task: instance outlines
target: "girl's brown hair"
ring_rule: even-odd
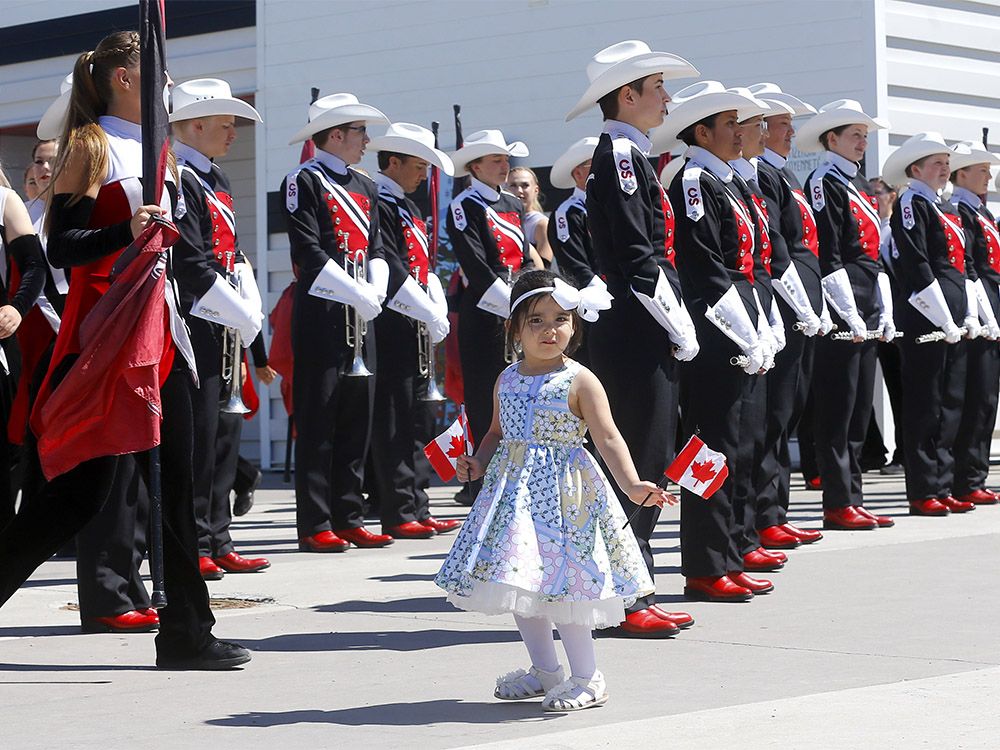
[[[516,336],[522,329],[535,307],[545,294],[540,293],[523,300],[512,312],[505,325],[505,343],[509,350],[518,351]],[[517,275],[511,294],[511,303],[515,301],[522,295],[534,289],[554,286],[554,279],[565,280],[549,270],[530,270]],[[571,356],[579,347],[583,339],[583,327],[582,320],[576,310],[569,310],[574,330],[564,353]]]

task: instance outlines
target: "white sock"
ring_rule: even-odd
[[[592,630],[588,626],[577,624],[557,624],[558,631],[569,662],[572,676],[588,680],[592,678],[597,671],[596,660]]]
[[[528,618],[519,616],[515,614],[514,619],[527,650],[533,666],[548,673],[560,668],[554,642],[553,625],[551,621],[546,618]]]

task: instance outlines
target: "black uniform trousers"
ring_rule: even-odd
[[[956,497],[966,495],[978,489],[985,489],[989,470],[990,447],[997,414],[1000,385],[1000,343],[980,338],[965,342],[967,362],[966,398],[962,413],[962,418],[954,446],[955,472],[953,491]]]
[[[807,347],[812,348],[807,336],[793,329],[798,317],[784,301],[775,295],[775,302],[779,307],[784,323],[786,346],[776,355],[774,367],[766,374],[767,390],[767,409],[764,417],[766,428],[763,455],[758,468],[756,486],[757,510],[755,524],[757,530],[784,524],[787,520],[787,511],[789,500],[791,464],[789,449],[789,439],[794,417],[801,411],[807,391],[803,386],[803,360]]]
[[[876,341],[856,343],[823,337],[817,341],[813,377],[815,453],[819,474],[822,479],[823,507],[829,509],[863,505],[860,453],[865,440],[872,411],[877,358]],[[846,325],[840,324],[840,330],[846,330]]]
[[[613,418],[625,441],[640,478],[651,481],[658,481],[674,456],[678,417],[679,385],[678,365],[671,353],[672,348],[666,333],[630,293],[621,298],[589,328],[591,368],[602,383],[608,395]],[[632,522],[632,528],[651,578],[655,583],[655,571],[651,539],[660,515],[660,508],[651,506],[639,510]],[[655,593],[637,600],[627,611],[634,612],[647,608],[656,602]],[[616,493],[628,516],[635,510],[635,504],[614,484]]]
[[[905,435],[906,481],[907,498],[912,501],[951,496],[955,474],[955,459],[953,450],[961,421],[965,397],[967,368],[966,341],[948,344],[943,341],[917,344],[912,336],[906,336],[902,343],[903,418]]]
[[[692,311],[701,351],[696,357],[681,368],[681,400],[685,434],[697,433],[708,447],[726,456],[729,475],[718,490],[707,500],[685,489],[681,490],[681,540],[682,572],[685,577],[716,577],[743,570],[743,555],[748,543],[748,529],[753,530],[754,504],[748,494],[753,474],[753,458],[759,447],[755,439],[756,427],[752,422],[760,418],[761,396],[766,384],[760,376],[752,376],[729,363],[732,357],[740,354],[739,349],[705,318],[701,311]]]
[[[488,431],[493,417],[493,394],[498,376],[508,364],[504,358],[504,321],[497,316],[476,307],[476,295],[466,293],[462,295],[458,327],[459,349],[462,371],[466,412],[473,441],[477,447]]]
[[[819,477],[819,469],[816,458],[815,439],[815,422],[816,418],[815,406],[814,384],[811,379],[807,386],[806,397],[801,414],[795,429],[799,452],[800,471],[804,478],[808,480]],[[815,345],[813,351],[815,361]]]
[[[415,445],[417,440],[418,387],[422,380],[418,374],[416,337],[418,328],[408,318],[387,310],[374,323],[379,348],[385,355],[379,359],[374,399],[374,415],[372,431],[372,483],[377,495],[382,526],[387,528],[418,520],[418,500],[416,489]]]
[[[295,485],[297,530],[299,538],[325,531],[362,527],[364,520],[364,502],[363,495],[364,469],[371,431],[375,377],[347,376],[354,355],[344,342],[345,306],[303,294],[297,294],[293,309],[292,336],[294,363],[293,388],[294,418],[297,435],[295,443]],[[375,371],[375,340],[370,328],[363,345],[369,371]]]
[[[211,629],[215,621],[210,608],[207,588],[198,568],[197,540],[192,499],[193,426],[190,376],[179,353],[174,367],[161,389],[163,416],[160,451],[162,469],[164,569],[168,606],[160,611],[160,630],[156,637],[157,655],[168,659],[194,656],[213,641]],[[89,460],[47,484],[44,492],[27,505],[0,534],[0,605],[7,601],[29,576],[98,513],[108,499],[122,459],[116,455]],[[148,453],[134,455],[134,462],[148,484]]]
[[[194,467],[194,504],[199,542],[199,555],[203,557],[222,557],[234,550],[229,530],[232,520],[230,497],[236,475],[239,446],[243,420],[242,415],[223,413],[220,408],[229,390],[228,382],[221,377],[224,328],[197,318],[189,318],[188,322],[200,380],[200,387],[193,396],[194,426],[194,454],[197,458]],[[240,377],[240,363],[234,370],[234,377]]]
[[[4,375],[0,372],[0,429],[0,530],[13,519],[15,512],[16,490],[14,486],[12,474],[15,465],[16,447],[9,442],[8,437],[7,425],[15,395],[17,380],[12,373]]]

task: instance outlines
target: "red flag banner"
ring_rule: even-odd
[[[725,455],[709,448],[698,436],[693,435],[665,472],[667,477],[682,487],[706,499],[710,498],[721,486],[729,475]]]
[[[424,452],[437,474],[443,481],[447,482],[454,478],[456,474],[457,458],[467,452],[467,444],[462,419],[460,418],[455,420],[447,430],[424,447]]]

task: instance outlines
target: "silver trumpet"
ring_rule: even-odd
[[[239,329],[235,328],[226,328],[223,337],[223,346],[221,376],[227,385],[227,393],[221,409],[222,413],[239,414],[246,414],[251,411],[244,403],[242,397],[242,344]],[[226,251],[226,263],[227,279],[237,292],[241,294],[241,279],[234,271],[234,251]]]
[[[418,353],[418,372],[421,378],[425,379],[427,383],[425,392],[418,400],[425,402],[442,402],[447,399],[439,389],[436,380],[436,364],[435,347],[431,340],[427,324],[418,321],[416,330]],[[418,273],[415,269],[412,274],[419,284]],[[425,292],[427,285],[421,285]]]
[[[345,341],[348,347],[353,350],[353,358],[350,368],[344,375],[352,377],[369,377],[373,374],[366,366],[363,356],[364,339],[367,334],[367,322],[360,316],[355,308],[349,305],[345,305]],[[344,254],[344,263],[345,271],[358,283],[367,283],[367,254],[358,254],[355,260],[351,260],[346,233],[340,232],[341,243],[340,248]]]

